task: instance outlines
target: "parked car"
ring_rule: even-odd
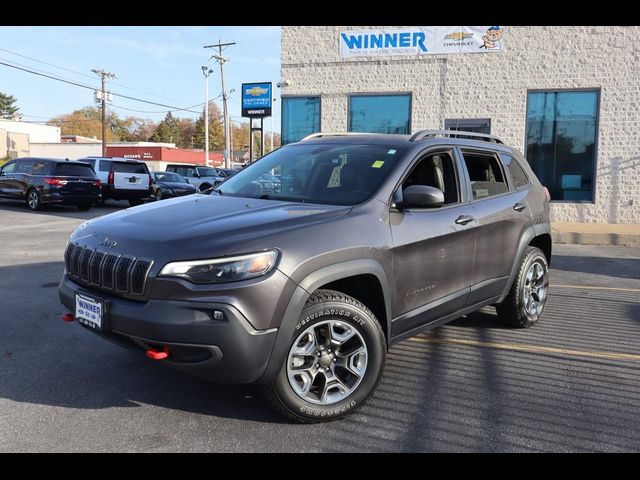
[[[210,167],[194,165],[178,164],[168,164],[165,170],[168,172],[173,172],[178,174],[185,178],[201,192],[209,189],[223,182],[226,178],[226,174],[215,167]]]
[[[210,196],[191,196],[99,218],[74,230],[65,253],[66,271],[59,288],[61,302],[84,327],[124,345],[140,348],[154,361],[219,382],[261,385],[267,399],[288,418],[302,422],[322,422],[352,414],[368,400],[380,379],[389,345],[487,306],[496,305],[499,320],[522,329],[536,324],[541,317],[549,290],[548,268],[552,250],[549,219],[549,196],[520,152],[490,135],[443,131],[423,131],[413,135],[317,134],[274,151],[218,186]],[[258,178],[275,170],[281,173],[282,193],[264,192]]]
[[[187,195],[196,193],[196,187],[192,185],[185,179],[176,173],[170,172],[165,172],[156,171],[151,172],[154,182],[152,186],[156,200],[160,200],[168,198]]]
[[[110,198],[117,200],[127,200],[131,206],[139,205],[146,199],[150,198],[153,194],[152,184],[153,180],[145,162],[133,159],[113,157],[88,157],[79,159],[79,161],[89,164],[94,170],[102,182],[102,202]]]
[[[87,210],[101,198],[100,189],[101,183],[90,166],[80,162],[49,158],[35,158],[30,157],[17,159],[4,164],[0,170],[0,198],[25,201],[28,208],[32,210],[38,210],[48,204],[68,204],[75,205],[81,210]]]

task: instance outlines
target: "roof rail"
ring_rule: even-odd
[[[437,137],[439,136],[457,138],[457,137],[475,139],[501,144],[505,143],[497,137],[493,135],[484,134],[459,130],[422,130],[412,135],[409,141],[417,141],[433,137]]]
[[[299,141],[304,141],[316,138],[324,137],[337,136],[347,136],[370,135],[374,135],[376,134],[365,132],[319,132],[308,135]]]

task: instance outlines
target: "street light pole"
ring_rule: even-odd
[[[206,66],[202,66],[202,71],[205,78],[205,107],[204,111],[205,121],[205,165],[210,167],[209,152],[209,120],[208,105],[209,101],[208,88],[208,77],[213,71]]]
[[[270,118],[270,128],[271,132],[270,145],[270,151],[271,153],[274,149],[274,127],[273,112]],[[277,100],[274,97],[272,101],[274,102]]]

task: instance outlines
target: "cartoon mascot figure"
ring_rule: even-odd
[[[503,49],[501,44],[503,33],[503,29],[498,26],[492,26],[487,29],[486,34],[482,36],[483,44],[479,48],[491,49],[495,49],[499,50]]]

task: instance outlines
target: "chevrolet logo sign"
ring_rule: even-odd
[[[456,41],[461,41],[472,37],[473,33],[458,32],[448,34],[443,38]]]
[[[245,90],[245,94],[253,96],[258,96],[266,94],[268,90],[269,89],[258,87],[257,86],[250,89]]]

